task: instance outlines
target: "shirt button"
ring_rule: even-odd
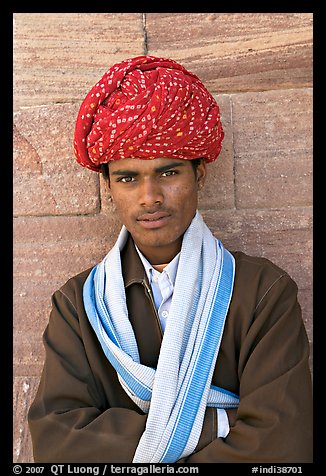
[[[165,310],[162,312],[162,317],[165,318],[167,318],[169,314],[169,312]]]

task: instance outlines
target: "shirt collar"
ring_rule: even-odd
[[[180,251],[167,265],[164,269],[162,273],[166,273],[173,286],[174,286],[176,277],[179,260],[180,256]],[[142,262],[145,269],[146,274],[149,281],[151,284],[152,280],[153,274],[158,273],[158,271],[154,269],[152,265],[151,264],[140,251],[136,245],[135,243],[135,247]]]

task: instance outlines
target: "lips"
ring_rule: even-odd
[[[168,216],[170,215],[166,212],[154,212],[152,213],[147,213],[142,215],[137,218],[138,221],[154,221],[159,220]]]
[[[151,213],[146,213],[141,215],[137,218],[137,222],[143,227],[148,229],[149,228],[153,229],[154,228],[159,228],[165,225],[167,222],[171,217],[170,213],[164,212],[155,212]]]

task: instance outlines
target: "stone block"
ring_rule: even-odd
[[[32,376],[39,374],[43,361],[42,334],[48,321],[51,305],[51,296],[54,291],[65,283],[67,279],[85,269],[94,265],[102,259],[114,243],[120,228],[119,222],[112,217],[103,215],[98,216],[34,217],[21,217],[14,220],[13,300],[14,310],[13,321],[14,343],[14,371],[17,376],[27,375]]]
[[[15,216],[31,215],[52,215],[85,214],[96,213],[100,209],[98,175],[80,166],[75,159],[73,147],[73,137],[78,105],[56,105],[24,109],[14,114],[13,195],[13,207]]]
[[[220,239],[229,250],[240,250],[250,255],[261,256],[269,259],[289,273],[298,286],[298,300],[301,307],[303,320],[311,347],[310,362],[310,369],[313,374],[313,261],[312,210],[310,206],[305,208],[293,208],[278,210],[225,210],[221,212],[203,210],[202,214],[216,237]]]
[[[56,103],[79,103],[91,88],[113,64],[126,58],[142,54],[144,47],[143,24],[143,13],[69,13],[14,13],[13,37],[14,69],[13,83],[14,91],[14,108],[18,109],[23,106],[40,105],[48,105]]]
[[[305,206],[311,206],[312,200],[312,91],[308,89],[296,90],[272,91],[232,95],[234,146],[236,208],[271,208]]]
[[[217,159],[213,162],[207,165],[207,173],[205,185],[199,193],[199,207],[202,209],[229,209],[235,206],[234,178],[233,139],[231,102],[229,95],[220,95],[215,97],[220,107],[221,119],[225,135],[222,144],[222,149]]]
[[[296,282],[300,290],[312,290],[312,267],[313,247],[312,224],[312,208],[308,207],[277,210],[239,210],[218,212],[214,211],[202,211],[203,216],[216,237],[220,239],[228,249],[244,251],[249,254],[266,257],[289,273]]]
[[[13,463],[34,463],[32,452],[31,438],[27,422],[27,415],[28,411],[36,392],[39,381],[39,377],[17,377],[14,379],[13,392]]]
[[[312,13],[146,13],[146,25],[149,54],[174,58],[200,77],[211,92],[229,93],[234,92],[303,87],[312,86],[312,67],[313,17]]]

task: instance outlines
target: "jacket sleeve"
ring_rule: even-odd
[[[301,310],[297,300],[297,286],[289,276],[285,274],[277,279],[268,287],[257,304],[252,320],[243,333],[239,350],[238,369],[240,403],[238,408],[236,421],[226,438],[218,438],[185,460],[190,463],[225,463],[254,462],[297,463],[312,462],[312,389],[309,365],[309,345],[301,314]]]
[[[129,408],[112,404],[108,399],[91,367],[84,347],[85,342],[82,338],[80,324],[75,307],[62,292],[58,291],[52,297],[52,309],[48,325],[44,333],[43,340],[45,348],[45,361],[39,387],[35,398],[29,410],[28,419],[33,444],[34,462],[64,463],[131,462],[137,445],[146,423],[146,415]],[[114,395],[114,383],[112,391]]]

